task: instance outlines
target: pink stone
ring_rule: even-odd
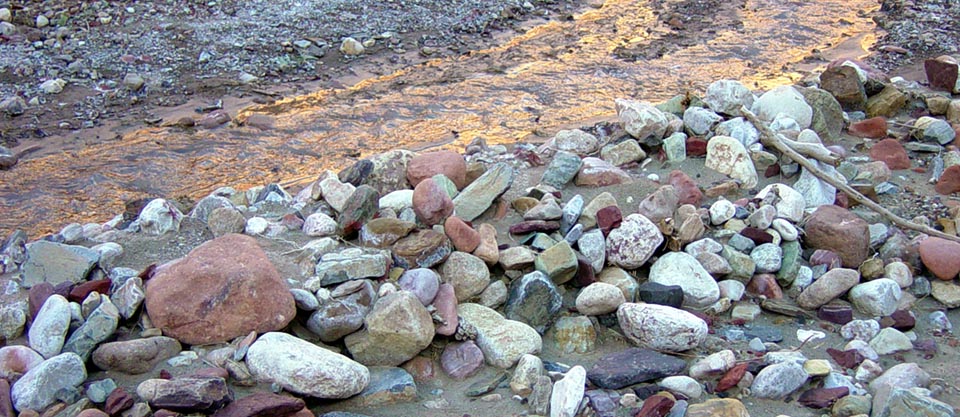
[[[698,207],[703,196],[703,195],[696,182],[685,173],[679,170],[675,170],[669,173],[668,181],[677,191],[679,198],[678,205],[690,204]]]
[[[17,415],[12,405],[11,392],[11,386],[9,381],[3,378],[0,378],[0,417],[13,417]]]
[[[841,260],[837,254],[829,250],[818,249],[813,252],[809,259],[810,266],[826,265],[828,270],[841,267]]]
[[[444,231],[455,247],[459,251],[469,253],[473,252],[481,243],[480,233],[458,217],[452,216],[447,218],[444,224]]]
[[[955,242],[936,237],[929,237],[920,242],[919,249],[920,257],[924,265],[933,275],[942,280],[953,280],[960,272],[960,243]]]
[[[909,169],[911,165],[909,157],[903,146],[895,139],[884,139],[873,146],[870,150],[870,157],[875,160],[884,162],[890,170]]]
[[[108,414],[98,409],[92,408],[90,409],[85,409],[75,416],[77,417],[110,417]]]
[[[443,150],[441,151],[431,152],[420,154],[414,157],[408,162],[406,174],[408,182],[415,187],[422,181],[437,174],[442,174],[449,178],[460,190],[467,185],[466,176],[467,169],[465,161],[459,153],[453,151]]]
[[[848,128],[848,133],[854,136],[864,138],[883,138],[887,136],[887,132],[888,126],[885,118],[881,116],[878,116],[851,124]]]
[[[415,187],[413,197],[413,208],[418,220],[429,226],[443,223],[445,219],[453,213],[454,205],[452,200],[443,188],[436,183],[431,177],[423,180]]]
[[[745,289],[750,293],[764,296],[769,299],[780,299],[783,297],[782,290],[776,281],[776,276],[772,274],[757,274],[751,279]]]
[[[435,379],[435,368],[433,359],[423,356],[417,356],[402,365],[402,368],[408,372],[413,377],[415,382],[421,383]]]
[[[461,342],[448,344],[441,355],[441,365],[445,372],[453,378],[458,379],[465,379],[475,374],[482,368],[484,361],[484,357],[482,352],[478,346],[472,341]]]
[[[440,286],[436,296],[433,301],[433,305],[437,310],[437,314],[447,323],[440,326],[436,327],[436,333],[445,336],[450,336],[456,333],[457,328],[459,324],[458,320],[457,311],[458,303],[453,285],[449,283],[443,283]]]
[[[870,237],[867,222],[848,210],[834,205],[822,205],[808,218],[804,227],[805,241],[810,248],[831,250],[839,256],[844,267],[851,268],[856,268],[869,256],[870,246]]]
[[[17,380],[28,371],[41,363],[44,359],[40,354],[26,346],[16,345],[11,345],[0,348],[0,378],[6,379],[12,382]]]

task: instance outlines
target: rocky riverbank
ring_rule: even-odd
[[[951,332],[960,306],[958,204],[950,196],[960,190],[960,153],[953,144],[960,124],[956,61],[945,57],[927,63],[930,88],[841,62],[801,85],[756,92],[730,79],[658,104],[627,98],[617,99],[618,120],[560,132],[543,145],[490,146],[478,140],[461,151],[414,152],[397,150],[362,160],[340,172],[325,171],[301,191],[272,184],[241,191],[225,186],[188,208],[170,199],[146,200],[104,224],[73,224],[37,241],[15,232],[0,247],[0,318],[0,416],[347,415],[756,416],[955,415],[960,402],[957,341]],[[934,226],[949,238],[928,237],[868,209],[832,184],[845,183],[915,224]],[[766,130],[812,159],[804,166],[771,148]]]

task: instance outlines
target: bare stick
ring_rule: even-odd
[[[770,130],[768,126],[760,121],[756,115],[744,107],[741,107],[741,114],[754,124],[760,133],[763,144],[774,148],[798,163],[812,174],[820,179],[842,191],[855,201],[886,217],[894,224],[904,228],[960,243],[960,237],[946,234],[924,225],[918,224],[900,217],[844,183],[825,173],[817,167],[805,157],[784,143]]]

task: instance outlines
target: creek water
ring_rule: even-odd
[[[239,122],[257,113],[273,116],[276,125],[267,131],[245,126],[191,131],[174,128],[148,128],[124,135],[121,139],[90,144],[81,150],[23,160],[14,170],[0,172],[0,230],[4,235],[14,228],[25,229],[34,237],[72,222],[104,221],[123,211],[125,200],[155,196],[200,198],[222,185],[240,189],[275,182],[291,184],[310,180],[324,169],[341,169],[366,156],[398,148],[416,150],[445,145],[458,150],[478,136],[491,144],[546,140],[559,129],[580,126],[615,117],[614,99],[623,97],[656,102],[687,91],[702,92],[711,81],[734,78],[757,90],[798,81],[804,68],[824,62],[807,57],[864,51],[875,38],[870,13],[878,8],[875,0],[834,0],[800,1],[769,0],[657,2],[659,9],[683,3],[715,5],[678,29],[676,23],[660,17],[646,0],[607,0],[601,8],[589,8],[567,20],[542,23],[495,47],[450,59],[441,59],[363,81],[344,89],[328,89],[238,111]]]

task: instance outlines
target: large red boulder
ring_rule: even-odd
[[[857,268],[868,257],[870,250],[870,236],[868,223],[848,210],[835,205],[822,205],[809,217],[804,227],[806,245],[813,249],[823,249],[832,251],[840,257],[842,265],[847,268]]]
[[[154,325],[161,329],[164,334],[189,345],[225,342],[253,331],[262,333],[283,329],[296,315],[295,303],[287,285],[253,237],[236,234],[228,234],[198,246],[184,257],[160,266],[146,285],[145,300],[146,309]]]

